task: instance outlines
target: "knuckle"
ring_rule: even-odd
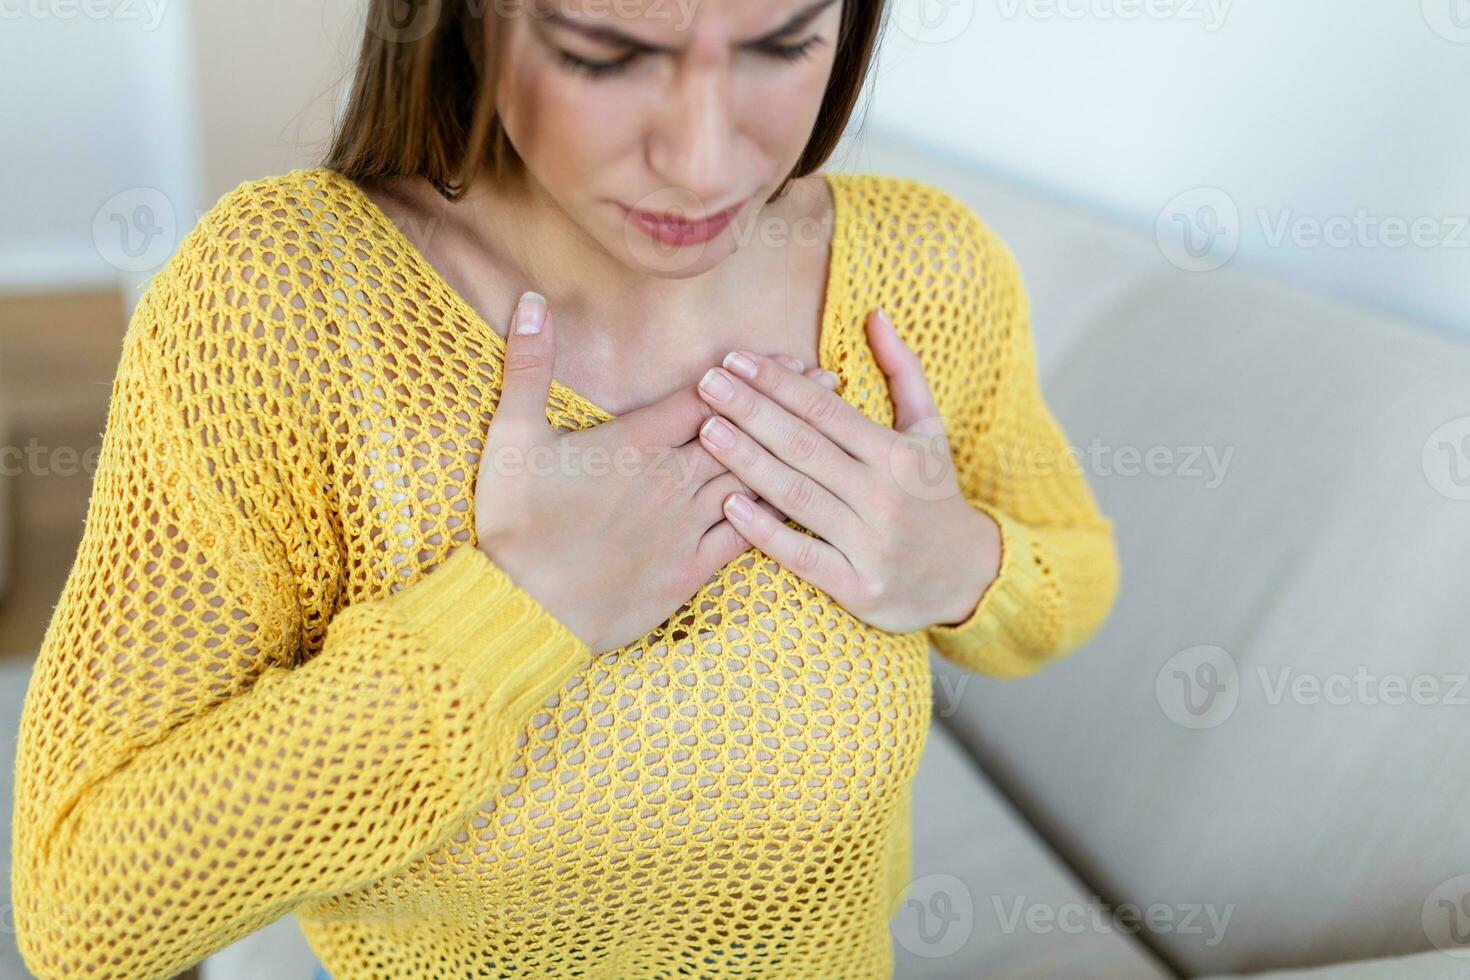
[[[858,607],[865,610],[877,608],[887,591],[885,584],[880,578],[867,577],[859,580],[855,587],[854,601]]]
[[[806,401],[801,416],[810,422],[819,424],[831,421],[836,414],[837,406],[832,393],[824,389],[811,395]]]
[[[814,498],[815,489],[811,480],[806,476],[799,474],[788,482],[783,492],[782,501],[786,509],[800,511],[808,507]]]
[[[797,549],[792,562],[800,572],[812,573],[818,570],[820,563],[820,551],[815,540],[808,535],[802,534],[803,542]]]
[[[816,431],[805,425],[795,425],[788,438],[788,452],[791,458],[796,461],[809,461],[817,455],[820,445],[820,439]]]

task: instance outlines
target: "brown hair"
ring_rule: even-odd
[[[349,100],[322,165],[357,180],[386,176],[415,175],[424,177],[449,201],[460,199],[488,161],[496,180],[519,173],[525,165],[510,143],[494,109],[493,80],[497,73],[498,44],[486,45],[480,19],[489,5],[497,18],[500,0],[418,0],[410,3],[407,21],[400,16],[403,0],[370,0],[366,28]],[[778,199],[795,179],[816,171],[830,157],[849,121],[869,72],[885,7],[884,0],[844,0],[833,68],[811,136],[797,164],[771,197]],[[492,39],[503,36],[492,26]]]

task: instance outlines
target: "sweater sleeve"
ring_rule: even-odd
[[[964,376],[957,386],[963,394],[945,425],[962,494],[998,524],[1001,542],[1000,570],[968,617],[959,623],[932,625],[926,632],[940,655],[968,669],[1003,678],[1021,677],[1077,649],[1101,627],[1115,599],[1121,575],[1111,521],[1101,513],[1084,473],[1040,391],[1029,321],[1029,304],[1017,263],[1007,245],[967,206],[957,202],[965,254],[975,256],[974,292],[970,297],[967,340],[960,352]]]
[[[318,652],[303,658],[303,588],[279,529],[246,519],[245,486],[259,484],[263,462],[228,440],[231,427],[180,406],[170,365],[152,343],[154,306],[145,299],[130,326],[114,386],[83,537],[45,636],[24,701],[16,758],[11,879],[18,946],[36,976],[168,977],[311,900],[353,890],[402,868],[443,843],[503,781],[526,718],[593,656],[587,646],[469,541],[400,591],[353,604],[330,618]],[[204,453],[197,431],[208,424],[222,427],[221,452]]]

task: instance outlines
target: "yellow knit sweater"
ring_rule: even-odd
[[[148,287],[126,332],[83,539],[47,632],[24,705],[16,766],[12,880],[19,948],[37,976],[165,977],[290,912],[336,980],[372,977],[889,977],[889,923],[908,878],[910,791],[931,718],[929,641],[958,665],[1014,678],[1080,646],[1105,619],[1119,582],[1113,535],[1038,388],[1024,290],[1009,248],[960,200],[912,178],[828,173],[837,216],[819,349],[843,396],[877,422],[893,424],[885,380],[865,339],[864,317],[881,303],[919,355],[945,418],[965,497],[1000,522],[1002,570],[966,623],[902,635],[874,629],[752,547],[639,643],[598,656],[473,545],[472,476],[498,396],[505,344],[356,185],[330,170],[308,169],[242,184],[211,208]],[[547,416],[564,430],[597,425],[613,416],[554,382]]]

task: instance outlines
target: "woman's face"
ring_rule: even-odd
[[[809,139],[831,72],[843,0],[525,0],[525,5],[500,17],[505,43],[496,105],[508,136],[536,182],[584,233],[629,267],[672,278],[699,275],[743,245],[764,202],[796,164]],[[701,228],[648,224],[630,211],[681,216],[687,220],[717,216],[738,204],[728,225]]]

